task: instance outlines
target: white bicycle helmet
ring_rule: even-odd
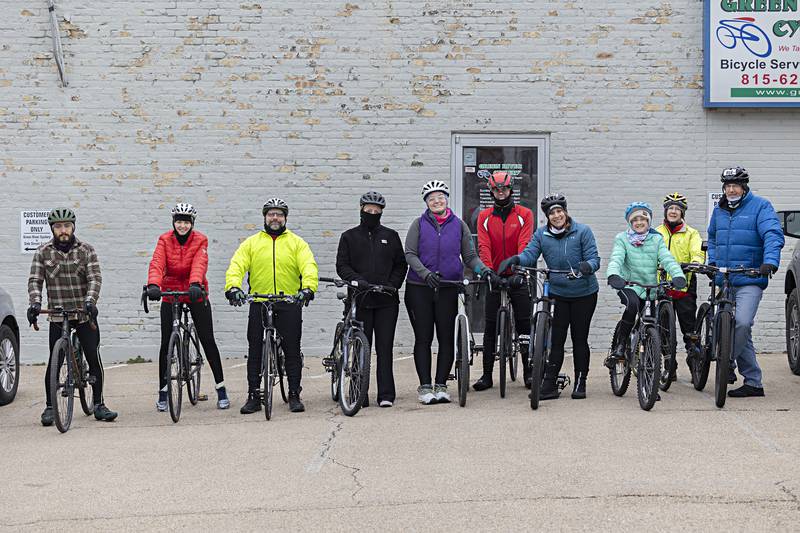
[[[187,203],[178,203],[172,208],[171,213],[173,218],[180,215],[189,216],[191,217],[193,224],[196,218],[197,214],[196,209],[191,204]]]
[[[267,200],[263,206],[262,211],[262,215],[265,216],[270,209],[279,209],[284,212],[284,216],[288,216],[289,210],[288,204],[283,200],[279,198],[275,197]]]
[[[424,185],[422,189],[422,197],[424,201],[430,193],[435,192],[442,192],[449,197],[449,189],[448,185],[444,182],[440,180],[431,180]]]

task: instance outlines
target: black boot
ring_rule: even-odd
[[[296,413],[305,411],[304,405],[300,399],[299,395],[301,390],[291,391],[290,389],[289,394],[289,406],[290,412]]]
[[[493,387],[492,374],[488,374],[484,373],[473,385],[473,389],[476,391],[481,391],[486,390]]]
[[[560,391],[557,386],[558,374],[558,370],[552,365],[548,365],[545,370],[545,374],[539,396],[541,400],[557,399],[560,395]]]
[[[109,410],[104,403],[99,403],[95,408],[94,412],[94,416],[96,420],[101,421],[105,421],[110,422],[116,419],[119,413]]]
[[[613,370],[616,366],[617,362],[625,359],[626,355],[626,347],[624,343],[616,345],[603,364],[608,368]]]
[[[259,391],[252,391],[248,393],[248,398],[245,404],[241,407],[240,412],[242,414],[251,414],[261,410],[262,408],[262,404]]]
[[[523,372],[524,384],[527,389],[531,389],[531,383],[532,383],[530,366],[528,364],[524,364],[523,367]]]
[[[586,399],[586,373],[578,372],[575,378],[574,388],[571,396],[573,400],[574,399]]]

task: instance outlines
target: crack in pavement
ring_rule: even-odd
[[[479,498],[454,498],[446,499],[424,498],[400,502],[385,502],[371,503],[357,502],[350,507],[339,504],[333,505],[286,507],[269,508],[252,506],[233,509],[177,511],[169,511],[150,513],[135,513],[115,515],[100,515],[81,517],[62,517],[46,518],[23,522],[0,522],[0,527],[38,526],[43,524],[100,520],[118,520],[169,517],[183,517],[240,515],[244,513],[279,513],[292,512],[339,511],[345,508],[374,509],[397,508],[421,505],[425,506],[484,503],[533,503],[538,502],[624,500],[666,499],[675,504],[687,504],[736,506],[741,505],[758,505],[767,503],[790,504],[800,505],[800,499],[790,490],[783,485],[785,481],[775,483],[788,498],[764,498],[730,499],[715,495],[697,495],[648,493],[638,494],[629,493],[602,495],[520,496],[509,495]]]
[[[800,511],[800,497],[793,492],[790,488],[786,486],[787,480],[783,480],[775,483],[781,492],[789,496],[790,500],[795,503],[795,509]]]
[[[360,468],[348,465],[339,461],[332,457],[331,456],[331,461],[335,464],[344,468],[349,469],[352,478],[357,488],[351,495],[351,498],[355,500],[358,493],[363,489],[364,489],[364,485],[359,481],[358,476],[361,470]]]
[[[343,427],[343,421],[337,419],[336,407],[332,407],[328,412],[330,416],[326,419],[333,426],[330,431],[326,439],[320,445],[318,451],[306,467],[306,473],[318,473],[328,458],[333,445],[336,438]]]

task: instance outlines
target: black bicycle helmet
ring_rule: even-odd
[[[732,183],[747,184],[749,181],[749,175],[746,169],[738,166],[724,169],[721,174],[721,181],[723,184]]]
[[[565,196],[560,193],[555,194],[546,196],[541,200],[540,205],[543,212],[547,215],[553,207],[560,207],[566,211],[567,209],[567,202]]]
[[[385,198],[378,192],[374,191],[370,191],[363,194],[360,199],[360,206],[364,207],[363,206],[367,204],[371,204],[376,205],[382,208],[385,208],[386,204]]]

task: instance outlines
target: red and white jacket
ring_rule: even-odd
[[[187,291],[191,283],[199,283],[208,293],[208,282],[206,278],[208,266],[208,241],[207,236],[193,229],[184,245],[180,245],[173,231],[166,232],[160,236],[149,266],[148,285],[153,284],[159,286],[162,291]],[[181,297],[180,301],[189,303],[188,297]],[[164,301],[171,302],[172,298],[164,297]]]
[[[488,267],[496,271],[503,260],[522,252],[530,241],[534,228],[534,216],[530,209],[514,204],[504,222],[501,216],[494,212],[494,207],[486,208],[480,212],[477,225],[478,241],[478,250],[481,261]]]

